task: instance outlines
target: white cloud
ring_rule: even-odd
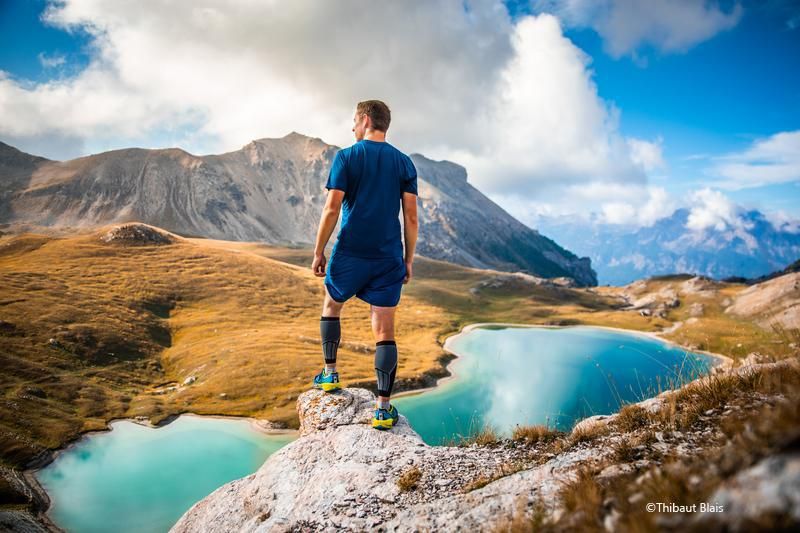
[[[64,65],[66,61],[66,57],[61,54],[56,54],[50,55],[40,52],[37,56],[42,66],[47,69],[52,68],[58,67]]]
[[[662,187],[647,185],[631,185],[620,183],[588,182],[590,183],[573,184],[544,195],[541,200],[527,200],[515,195],[492,195],[492,199],[505,208],[515,217],[533,227],[537,226],[541,218],[562,219],[569,218],[576,222],[608,224],[631,226],[649,226],[661,218],[671,215],[677,207],[675,199]]]
[[[659,137],[656,141],[652,142],[640,139],[632,138],[627,139],[632,161],[648,172],[666,167],[662,152],[663,138]]]
[[[800,234],[800,219],[792,216],[781,210],[765,213],[765,217],[775,229],[776,231],[796,234]]]
[[[695,233],[689,236],[698,243],[703,242],[707,244],[713,243],[716,238],[708,234],[712,230],[720,234],[719,238],[727,242],[731,242],[738,237],[750,250],[757,250],[759,241],[748,231],[754,228],[754,223],[744,216],[744,209],[733,202],[722,192],[707,187],[690,193],[689,198],[691,206],[687,222],[685,227]]]
[[[663,187],[650,187],[648,190],[648,196],[645,202],[638,207],[638,222],[642,225],[651,225],[661,218],[671,215],[677,207],[675,201]]]
[[[51,5],[45,18],[52,24],[71,30],[79,28],[91,35],[93,54],[87,68],[78,74],[38,84],[15,80],[0,71],[0,136],[23,149],[50,145],[60,154],[34,151],[53,158],[71,150],[70,156],[133,145],[149,147],[180,146],[195,153],[234,151],[255,137],[280,137],[294,130],[340,145],[352,144],[351,119],[356,101],[371,98],[385,99],[394,111],[388,139],[400,148],[458,162],[468,168],[470,182],[488,194],[524,211],[597,211],[610,220],[649,221],[668,204],[665,191],[647,186],[647,172],[663,167],[662,140],[628,139],[619,132],[619,110],[599,97],[590,66],[591,58],[564,36],[558,18],[548,14],[524,17],[512,22],[503,2],[486,0],[460,1],[367,2],[349,0],[333,3],[304,0],[282,3],[236,1],[221,6],[211,1],[151,2],[145,11],[135,2],[99,2],[92,0],[69,0]],[[630,203],[633,210],[615,203]]]
[[[750,229],[752,224],[741,216],[743,209],[732,201],[720,191],[709,188],[705,188],[693,191],[689,194],[690,210],[686,225],[689,230],[702,231],[709,229],[720,231],[731,229]]]
[[[708,171],[712,174],[723,179],[716,185],[726,189],[737,190],[787,182],[800,181],[800,130],[777,133],[767,138],[755,141],[751,146],[742,152],[730,154],[714,158],[716,162]]]
[[[0,135],[28,138],[54,133],[83,135],[91,150],[108,149],[113,143],[148,142],[156,131],[173,128],[190,132],[183,142],[190,151],[195,137],[211,138],[206,145],[214,151],[235,150],[253,138],[282,136],[294,129],[342,145],[352,143],[351,120],[356,101],[377,97],[389,102],[395,114],[390,137],[407,146],[477,149],[481,139],[476,133],[475,121],[486,112],[501,70],[511,57],[511,20],[501,2],[471,1],[467,13],[461,1],[429,2],[314,2],[309,0],[286,2],[150,2],[145,10],[136,2],[98,2],[90,0],[71,0],[51,5],[45,17],[49,23],[68,29],[82,28],[92,36],[95,53],[88,67],[76,77],[30,86],[0,74]]]
[[[590,195],[601,202],[601,216],[598,222],[639,226],[649,226],[661,218],[671,215],[676,207],[674,200],[663,187],[650,186],[646,187],[629,187],[621,186],[606,191],[605,197],[598,192]]]
[[[617,58],[630,54],[636,59],[638,49],[644,45],[651,45],[664,52],[672,53],[685,51],[693,46],[735,26],[741,18],[743,11],[742,5],[738,2],[727,12],[721,9],[717,1],[698,0],[533,0],[537,9],[556,13],[572,26],[591,27],[597,31],[604,40],[604,47],[610,55]]]
[[[639,253],[635,253],[619,258],[615,256],[608,261],[608,267],[614,267],[628,264],[632,265],[635,270],[643,270],[650,262],[645,256]]]
[[[646,176],[642,169],[632,158],[632,149],[618,130],[619,111],[599,97],[588,66],[591,59],[563,35],[558,19],[547,14],[520,19],[512,34],[513,56],[500,74],[500,83],[494,95],[490,95],[488,113],[479,125],[480,150],[455,150],[435,152],[434,156],[451,159],[465,165],[470,172],[470,181],[483,191],[496,194],[515,194],[523,197],[542,196],[543,189],[590,181],[614,183],[646,183]]]

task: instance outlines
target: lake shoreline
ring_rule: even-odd
[[[112,423],[120,421],[127,421],[154,429],[163,427],[183,416],[247,420],[254,430],[266,435],[299,435],[299,429],[283,428],[274,428],[269,420],[242,415],[212,414],[203,414],[190,411],[184,411],[166,417],[156,424],[151,423],[149,418],[115,417],[106,421],[106,428],[83,431],[75,438],[30,462],[22,472],[23,474],[38,471],[53,462],[58,456],[79,443],[83,438],[95,433],[101,433],[113,430]],[[671,340],[661,337],[658,332],[651,332],[614,327],[587,324],[563,325],[533,324],[500,322],[480,322],[465,325],[445,338],[442,345],[442,350],[455,356],[444,368],[449,374],[436,379],[435,383],[428,387],[407,390],[393,394],[393,398],[408,396],[430,391],[457,377],[454,365],[464,355],[449,347],[457,337],[479,327],[496,326],[538,328],[548,328],[593,327],[630,334],[639,334],[690,351],[707,355],[720,361],[722,365],[729,366],[733,364],[733,359],[724,355],[699,349],[691,350]]]
[[[523,327],[533,327],[554,329],[576,327],[588,327],[604,329],[630,334],[637,334],[661,341],[687,351],[707,355],[715,359],[719,360],[720,364],[728,365],[732,365],[734,360],[727,356],[706,350],[696,349],[691,349],[676,342],[660,336],[661,331],[652,332],[650,331],[634,330],[610,326],[606,326],[587,324],[557,325],[535,324],[495,323],[489,322],[485,323],[476,323],[467,325],[458,333],[454,336],[467,332],[478,327],[498,325],[500,326]]]
[[[292,435],[299,436],[299,430],[288,428],[274,428],[269,420],[256,418],[251,416],[216,414],[202,414],[189,411],[169,415],[156,424],[151,423],[149,418],[116,417],[108,420],[105,429],[95,429],[82,432],[74,439],[31,462],[21,473],[33,492],[38,494],[46,504],[38,514],[51,525],[58,527],[53,521],[49,514],[53,507],[51,498],[34,474],[55,461],[61,453],[66,452],[92,434],[113,431],[113,423],[127,421],[153,429],[165,427],[182,416],[227,419],[247,420],[253,430],[265,435]],[[457,378],[457,362],[465,355],[453,349],[452,344],[455,339],[475,329],[488,326],[494,326],[555,329],[577,327],[590,327],[630,334],[638,334],[686,350],[706,355],[719,361],[722,366],[730,367],[734,360],[724,355],[697,349],[691,350],[671,340],[661,337],[658,332],[650,332],[613,327],[587,324],[565,325],[558,325],[494,322],[480,322],[466,325],[444,338],[441,350],[454,356],[444,368],[449,374],[438,378],[432,386],[404,391],[393,394],[393,398],[405,397],[432,391]]]
[[[529,328],[543,328],[556,329],[578,327],[589,327],[609,330],[629,334],[637,334],[692,352],[709,356],[718,361],[721,367],[729,367],[733,365],[734,359],[724,355],[699,349],[690,349],[671,340],[661,337],[658,332],[651,332],[626,329],[617,327],[586,324],[562,325],[536,324],[497,322],[480,322],[465,325],[456,332],[452,333],[445,338],[442,345],[442,350],[455,356],[445,367],[449,374],[436,380],[434,385],[421,389],[409,390],[394,394],[393,398],[416,395],[425,392],[432,391],[448,381],[456,378],[457,374],[453,365],[464,356],[448,346],[458,337],[478,328],[489,326],[499,326]]]
[[[26,483],[33,492],[37,494],[42,501],[42,508],[37,512],[38,518],[44,521],[56,531],[65,531],[57,525],[50,514],[53,509],[53,499],[36,477],[36,473],[50,465],[62,454],[67,452],[94,434],[106,433],[114,430],[113,424],[121,422],[129,422],[155,430],[165,427],[183,416],[201,418],[234,419],[248,421],[250,428],[259,433],[270,436],[289,435],[299,436],[299,430],[287,428],[277,428],[269,427],[272,423],[268,420],[247,416],[212,414],[208,415],[187,411],[166,417],[157,424],[151,423],[149,418],[114,417],[106,421],[106,428],[89,430],[82,432],[75,438],[58,448],[52,450],[31,462],[21,473]]]
[[[286,435],[299,434],[299,430],[288,428],[273,428],[268,426],[272,423],[268,420],[248,416],[217,414],[202,414],[188,411],[168,416],[156,424],[151,423],[147,417],[140,418],[130,417],[115,417],[106,421],[106,429],[94,429],[81,432],[73,439],[61,446],[51,450],[30,462],[22,472],[34,472],[42,469],[49,465],[60,455],[80,443],[84,438],[96,433],[105,433],[113,430],[114,423],[127,421],[145,427],[156,429],[165,427],[182,416],[210,418],[245,420],[249,422],[252,429],[266,435]]]

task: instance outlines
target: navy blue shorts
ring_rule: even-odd
[[[333,251],[327,266],[325,284],[330,295],[336,302],[343,303],[354,295],[366,302],[375,306],[388,307],[396,306],[399,302],[404,279],[407,272],[403,257],[370,259],[347,255]]]

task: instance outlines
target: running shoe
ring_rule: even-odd
[[[392,428],[399,418],[399,413],[394,405],[390,404],[389,409],[377,408],[374,412],[372,423],[373,428],[384,430]]]
[[[327,374],[324,368],[321,372],[314,377],[313,384],[314,388],[317,388],[327,392],[340,389],[339,376],[337,370]]]

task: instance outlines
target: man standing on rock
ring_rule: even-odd
[[[371,426],[380,429],[390,429],[399,418],[396,407],[389,402],[397,367],[397,347],[394,335],[394,318],[403,285],[410,280],[418,231],[417,208],[417,174],[411,158],[384,140],[391,118],[388,106],[377,99],[358,103],[353,119],[356,144],[338,151],[333,161],[326,185],[328,194],[317,233],[312,270],[317,277],[324,277],[325,292],[320,327],[325,367],[313,380],[313,386],[329,392],[340,388],[336,359],[340,336],[340,313],[345,302],[354,295],[369,304],[372,327],[376,342],[375,363],[378,397]],[[342,222],[326,273],[325,247],[336,225],[343,206]],[[403,209],[405,250],[401,238],[399,212],[401,202]]]

